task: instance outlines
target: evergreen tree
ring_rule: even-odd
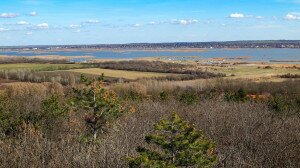
[[[85,111],[85,122],[89,130],[89,133],[93,136],[93,140],[96,140],[98,132],[103,132],[106,125],[111,121],[119,117],[128,110],[122,105],[120,101],[116,95],[113,91],[107,90],[104,88],[103,75],[97,79],[90,80],[83,75],[81,75],[81,80],[85,85],[85,87],[80,89],[74,89],[74,95],[72,103],[73,107],[78,110],[81,109]]]
[[[54,133],[54,127],[60,125],[63,120],[63,119],[67,117],[69,111],[68,106],[67,107],[65,101],[64,97],[57,95],[51,95],[50,97],[42,101],[42,105],[41,110],[39,114],[39,119],[37,123],[41,128],[42,126],[43,131],[49,133]]]
[[[129,162],[129,167],[147,167],[151,168],[154,167],[161,168],[184,167],[210,167],[216,163],[217,159],[216,155],[214,153],[214,149],[215,145],[214,142],[204,137],[203,132],[199,131],[192,127],[186,122],[181,119],[177,114],[173,114],[171,120],[163,120],[154,126],[157,133],[146,136],[145,141],[149,144],[153,144],[158,147],[156,151],[152,151],[142,147],[138,147],[137,151],[140,156],[128,158]]]

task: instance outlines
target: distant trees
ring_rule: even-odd
[[[214,73],[200,70],[195,67],[191,67],[191,65],[187,65],[176,63],[168,63],[160,61],[118,61],[120,62],[112,61],[109,61],[105,62],[97,63],[93,64],[89,64],[91,65],[89,66],[96,67],[107,69],[124,70],[132,71],[151,72],[166,73],[179,74],[183,74],[181,75],[176,75],[178,76],[170,75],[166,77],[155,78],[155,79],[160,80],[183,80],[202,79],[200,78],[206,79],[208,78],[223,77],[227,75],[219,73]]]
[[[95,141],[99,132],[104,132],[105,127],[113,120],[121,116],[126,112],[127,112],[127,108],[121,104],[121,102],[113,91],[107,90],[104,87],[103,79],[103,75],[97,79],[91,80],[81,74],[81,81],[86,85],[82,88],[74,88],[74,94],[72,100],[72,106],[77,110],[83,110],[85,113],[85,122],[87,126],[89,135],[93,135],[92,136]]]
[[[163,167],[167,168],[189,166],[206,167],[210,167],[217,162],[217,158],[214,152],[215,145],[213,141],[208,139],[204,137],[203,132],[197,130],[181,119],[175,112],[172,116],[171,120],[162,120],[157,124],[155,126],[156,133],[146,136],[145,141],[149,144],[157,145],[158,149],[154,151],[141,147],[140,146],[137,150],[140,156],[128,158],[129,162],[129,167],[135,168],[142,167]]]

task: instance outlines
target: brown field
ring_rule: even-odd
[[[66,70],[69,72],[75,72],[85,74],[98,75],[105,74],[105,76],[116,78],[121,78],[133,80],[140,78],[146,78],[161,77],[165,77],[171,75],[179,75],[177,74],[162,73],[144,72],[133,71],[115,70],[106,69],[94,68],[90,68],[88,69],[80,69]]]

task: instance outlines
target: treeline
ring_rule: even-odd
[[[287,74],[279,75],[280,78],[300,78],[300,75],[298,74],[293,74],[289,73]]]
[[[298,40],[251,40],[249,41],[223,41],[217,42],[186,42],[164,43],[142,43],[120,44],[107,44],[85,45],[70,45],[48,46],[43,46],[21,47],[0,47],[0,49],[13,50],[20,50],[24,48],[29,49],[37,48],[40,50],[45,50],[49,48],[54,49],[58,47],[62,49],[66,48],[71,49],[128,49],[179,49],[184,48],[182,49],[193,48],[212,48],[210,47],[217,48],[300,48],[300,41]]]
[[[0,70],[0,79],[11,80],[11,81],[30,82],[35,83],[52,82],[56,82],[61,84],[65,86],[70,85],[72,86],[80,83],[80,73],[63,71],[36,71],[28,69],[18,69],[14,70]],[[115,83],[120,82],[118,78],[109,77],[105,77],[105,82],[111,83]],[[92,78],[100,76],[101,75],[86,75],[91,78]],[[122,82],[128,82],[128,80],[123,79]]]
[[[124,70],[133,71],[150,72],[167,73],[178,74],[189,75],[185,77],[183,76],[179,76],[176,78],[180,80],[191,79],[198,79],[203,78],[208,79],[206,78],[222,77],[226,76],[225,74],[217,73],[213,73],[201,70],[195,69],[192,68],[194,67],[189,67],[192,65],[187,65],[175,63],[168,63],[160,61],[107,61],[109,62],[96,63],[89,66],[92,66],[97,67],[105,69]],[[171,79],[175,80],[177,79],[173,78]]]

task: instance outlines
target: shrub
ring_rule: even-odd
[[[187,90],[180,95],[179,100],[180,101],[188,105],[191,105],[197,102],[199,99],[197,94],[196,91],[190,89],[188,90]]]
[[[167,92],[163,91],[161,92],[160,92],[159,96],[162,101],[164,101],[168,100],[169,96]]]
[[[192,166],[205,167],[209,167],[217,162],[217,158],[214,153],[214,149],[215,145],[213,141],[208,139],[204,137],[203,132],[199,131],[192,127],[186,122],[181,119],[177,114],[173,114],[170,121],[166,120],[162,120],[154,126],[157,133],[146,136],[145,141],[149,144],[153,144],[160,148],[156,151],[152,151],[142,147],[138,147],[137,151],[139,154],[139,156],[129,158],[129,167],[167,167],[165,168],[174,167]]]
[[[239,89],[237,92],[233,92],[229,91],[225,92],[225,100],[228,101],[243,102],[247,101],[248,100],[247,93],[244,89]]]
[[[269,108],[280,114],[284,114],[287,115],[291,114],[298,113],[300,112],[300,97],[292,97],[292,98],[287,96],[281,95],[275,95],[275,96],[270,99],[269,98],[268,104]]]
[[[270,66],[265,66],[264,69],[274,69]]]

